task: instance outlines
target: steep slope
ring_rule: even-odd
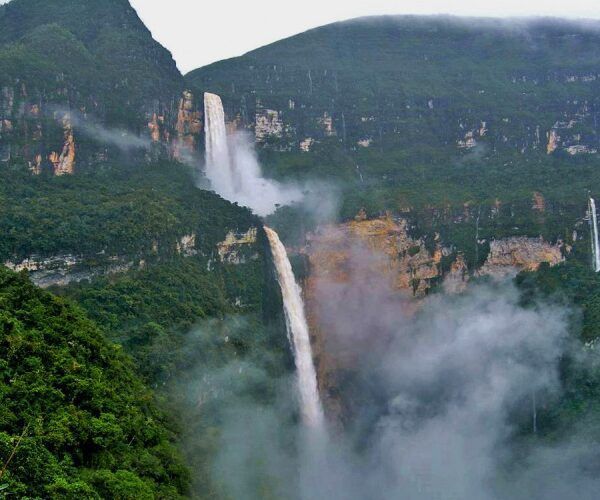
[[[17,275],[0,268],[0,350],[2,361],[0,365],[0,452],[5,466],[0,479],[4,494],[21,498],[179,498],[186,493],[188,477],[182,460],[171,443],[174,434],[165,426],[164,417],[154,406],[151,394],[134,374],[130,362],[115,346],[105,341],[99,329],[78,309],[34,287],[24,275]]]
[[[282,177],[320,176],[351,183],[353,187],[345,217],[353,216],[361,205],[377,210],[429,204],[461,204],[467,201],[530,199],[536,189],[551,200],[565,201],[597,182],[599,80],[595,67],[599,59],[600,24],[593,22],[571,22],[548,19],[528,20],[457,19],[441,17],[380,17],[355,20],[321,27],[226,61],[193,71],[185,77],[190,86],[222,94],[231,120],[239,118],[265,147],[263,156],[272,173]],[[564,186],[564,175],[577,169],[570,186]]]
[[[77,0],[60,1],[14,0],[0,8],[0,158],[1,162],[28,161],[34,171],[52,167],[59,173],[72,173],[76,161],[82,166],[116,156],[123,150],[135,150],[149,145],[148,123],[160,120],[165,131],[174,129],[178,116],[183,80],[170,53],[154,40],[127,0],[103,0],[92,2]],[[144,141],[136,140],[141,133]]]

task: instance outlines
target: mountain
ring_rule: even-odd
[[[183,80],[170,53],[153,38],[127,0],[101,0],[96,2],[15,0],[0,7],[0,124],[0,162],[26,160],[35,171],[52,168],[59,173],[72,173],[77,162],[82,166],[117,157],[123,150],[130,151],[147,147],[149,142],[148,123],[160,119],[165,129],[174,130],[178,117]]]
[[[461,205],[465,203],[521,200],[537,190],[553,201],[567,201],[597,183],[599,76],[595,68],[599,59],[600,23],[593,21],[575,22],[551,19],[526,19],[508,20],[401,16],[365,18],[323,26],[242,55],[193,71],[185,76],[189,86],[221,94],[231,121],[238,121],[253,131],[264,148],[263,158],[271,174],[284,178],[324,177],[350,184],[348,199],[353,198],[344,215],[353,216],[361,205],[376,211],[420,205]],[[569,174],[571,181],[566,187],[562,179]]]
[[[201,139],[202,120],[195,96],[189,93],[170,53],[154,40],[129,3],[123,0],[69,1],[14,0],[0,8],[0,316],[1,329],[0,398],[4,412],[0,418],[0,460],[3,467],[25,427],[27,431],[5,473],[0,473],[0,498],[5,494],[44,498],[175,498],[190,494],[189,473],[194,470],[194,497],[213,499],[219,490],[211,475],[223,426],[220,398],[201,408],[186,391],[195,385],[194,372],[199,369],[225,370],[231,363],[247,363],[266,352],[270,354],[263,364],[264,378],[258,385],[255,373],[235,376],[240,388],[253,384],[263,401],[274,398],[271,379],[288,374],[290,363],[282,322],[281,299],[270,264],[261,220],[247,209],[197,187],[196,157]]]
[[[303,486],[296,379],[277,277],[261,217],[207,189],[198,168],[206,124],[200,97],[207,90],[223,98],[229,133],[240,129],[253,134],[265,173],[285,183],[298,180],[309,201],[281,207],[265,221],[282,235],[303,293],[320,396],[347,449],[358,450],[343,462],[361,464],[381,421],[406,413],[410,429],[456,400],[452,382],[445,401],[424,378],[414,392],[424,399],[388,399],[402,387],[379,385],[380,365],[413,366],[386,356],[400,324],[411,328],[412,318],[438,310],[479,331],[460,311],[470,311],[485,324],[505,323],[481,293],[482,304],[461,291],[521,272],[510,294],[508,316],[548,315],[539,301],[552,301],[552,308],[573,307],[554,323],[575,347],[561,354],[556,393],[529,392],[492,414],[505,416],[512,452],[529,460],[526,448],[561,438],[599,403],[600,379],[596,367],[579,366],[576,361],[594,350],[600,306],[600,281],[590,270],[589,195],[598,194],[600,140],[597,126],[600,24],[546,19],[508,21],[438,17],[377,17],[327,25],[182,76],[168,51],[155,41],[127,0],[13,0],[0,10],[0,336],[0,465],[14,457],[0,476],[0,495],[70,498],[284,498]],[[555,354],[543,341],[547,323],[540,318],[527,333]],[[530,359],[538,344],[526,343],[517,366]],[[462,372],[464,359],[456,358],[451,372]],[[535,418],[533,438],[529,427],[532,403]],[[440,379],[450,382],[441,363]]]

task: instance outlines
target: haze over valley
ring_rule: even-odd
[[[600,384],[600,240],[596,202],[600,196],[600,21],[569,16],[520,18],[393,15],[363,17],[327,24],[182,74],[180,67],[164,44],[171,11],[157,37],[155,10],[127,0],[12,0],[0,6],[0,498],[215,499],[596,499],[599,488]],[[199,42],[185,49],[204,62],[220,51]],[[253,45],[232,26],[219,26],[224,38]],[[208,6],[196,28],[212,23]],[[276,21],[276,10],[265,10],[265,24]],[[346,17],[325,7],[319,16]],[[369,14],[385,11],[385,1]]]

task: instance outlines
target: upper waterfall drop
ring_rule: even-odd
[[[288,337],[292,346],[296,366],[302,415],[304,423],[309,427],[315,429],[322,429],[324,425],[324,415],[318,391],[316,373],[313,360],[308,325],[306,320],[303,301],[301,295],[301,290],[295,279],[287,253],[276,232],[265,226],[264,229],[268,238],[282,294]]]
[[[205,147],[206,175],[215,191],[228,198],[236,191],[237,183],[235,179],[234,165],[233,165],[230,153],[225,122],[225,115],[221,99],[218,95],[210,93],[204,93],[204,100],[205,124]]]
[[[594,272],[600,272],[600,244],[598,230],[597,213],[596,208],[595,201],[591,196],[589,200],[590,228],[591,226],[591,240],[593,260]]]
[[[218,95],[210,93],[204,93],[205,132],[205,174],[213,189],[220,195],[228,200],[250,208],[257,214],[261,216],[269,215],[280,205],[301,201],[304,195],[301,190],[294,187],[283,185],[273,180],[262,177],[261,169],[254,151],[254,146],[247,134],[239,132],[228,135],[226,126],[224,109],[221,99]]]

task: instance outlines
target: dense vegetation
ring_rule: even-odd
[[[379,17],[332,24],[275,43],[238,57],[195,70],[185,77],[191,87],[220,93],[231,117],[239,115],[253,124],[255,114],[267,109],[278,111],[283,135],[266,139],[261,156],[268,171],[279,178],[321,178],[341,186],[341,217],[353,217],[362,206],[373,216],[384,210],[461,208],[465,204],[491,207],[497,199],[504,204],[530,202],[534,190],[543,194],[549,204],[584,204],[586,191],[600,184],[597,154],[570,155],[569,146],[585,146],[591,152],[600,146],[597,126],[599,80],[593,65],[598,59],[598,25],[552,20],[514,21],[405,17]],[[553,154],[546,154],[551,130],[561,137]],[[300,151],[299,144],[307,138],[315,139],[310,152]],[[465,146],[470,133],[474,142]]]
[[[536,302],[540,300],[553,303],[558,307],[567,307],[571,309],[570,320],[570,335],[573,343],[561,363],[561,381],[563,389],[562,396],[558,399],[552,398],[539,409],[539,429],[542,436],[550,440],[569,435],[577,431],[584,432],[587,438],[596,442],[600,440],[600,371],[597,360],[598,339],[600,335],[600,276],[590,270],[589,265],[584,265],[573,259],[564,264],[554,267],[543,265],[538,271],[521,273],[515,281],[522,293],[523,304],[529,307],[535,307]]]
[[[92,257],[101,252],[116,255],[141,256],[153,254],[154,243],[158,243],[158,255],[173,255],[177,241],[184,235],[196,233],[196,249],[209,257],[215,251],[215,244],[223,240],[228,231],[245,231],[258,220],[247,210],[231,204],[213,193],[197,189],[194,184],[192,172],[179,163],[157,163],[151,164],[105,166],[100,169],[77,175],[60,177],[33,176],[22,170],[0,170],[0,230],[3,236],[0,240],[0,260],[21,259],[34,254],[45,256],[63,253],[72,253]]]
[[[194,478],[194,498],[224,498],[226,478],[216,473],[218,458],[228,448],[224,445],[229,419],[237,407],[268,408],[276,398],[280,385],[292,366],[282,320],[280,299],[270,270],[265,274],[264,256],[236,265],[214,263],[209,272],[205,258],[197,257],[175,258],[146,269],[55,289],[54,291],[77,301],[104,330],[109,337],[120,344],[133,356],[139,371],[148,383],[152,385],[166,402],[172,418],[186,423],[182,435],[183,449]],[[257,477],[265,477],[258,463],[255,469]]]
[[[95,280],[91,283],[74,284],[66,288],[57,288],[55,292],[69,297],[78,302],[98,324],[103,327],[112,340],[120,343],[136,360],[140,371],[153,386],[161,385],[181,369],[181,360],[178,353],[185,341],[187,334],[198,321],[213,318],[223,319],[229,315],[240,314],[256,314],[260,319],[265,299],[265,282],[262,258],[240,266],[219,266],[208,272],[205,259],[198,257],[188,258],[177,258],[147,269]]]
[[[77,0],[14,0],[0,7],[0,85],[12,86],[17,82],[30,94],[38,94],[43,108],[46,103],[60,104],[88,110],[112,125],[118,124],[134,130],[144,124],[139,119],[144,106],[152,107],[153,100],[167,101],[181,91],[182,83],[181,76],[170,53],[154,40],[127,0],[97,0],[93,2],[84,2]]]
[[[25,275],[19,275],[0,269],[0,360],[0,454],[4,468],[0,482],[4,493],[12,497],[109,498],[133,499],[144,498],[178,498],[187,491],[188,474],[172,442],[174,435],[153,402],[152,396],[135,375],[131,363],[118,347],[107,342],[100,331],[79,309],[34,287]]]

